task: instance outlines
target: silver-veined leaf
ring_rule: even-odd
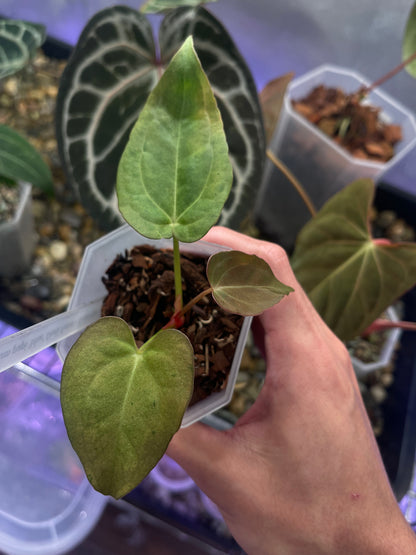
[[[0,20],[0,79],[15,73],[27,65],[29,61],[33,58],[37,50],[44,42],[46,35],[45,27],[40,24],[35,24],[20,20],[6,19]]]
[[[181,7],[195,7],[201,4],[205,4],[207,2],[215,2],[218,0],[148,0],[141,6],[140,11],[143,13],[149,14],[161,12],[167,10],[175,9]]]

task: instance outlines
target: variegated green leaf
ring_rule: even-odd
[[[130,8],[118,6],[101,11],[88,23],[62,77],[57,106],[57,120],[58,142],[61,160],[68,177],[89,213],[97,219],[102,227],[109,229],[122,222],[117,206],[115,191],[117,166],[132,127],[150,91],[154,86],[163,69],[189,35],[193,35],[195,48],[214,91],[223,120],[234,174],[232,191],[220,218],[220,223],[236,228],[246,217],[252,207],[264,163],[265,143],[262,119],[254,80],[244,61],[224,27],[202,7],[171,10],[162,23],[160,31],[161,60],[156,59],[151,28],[144,15]]]
[[[33,24],[25,21],[8,19],[0,20],[0,79],[8,75],[12,75],[27,65],[27,64],[34,56],[37,49],[41,46],[45,39],[46,35],[44,26],[39,24]]]
[[[354,182],[332,197],[313,219],[307,223],[299,234],[294,253],[291,260],[295,274],[316,308],[331,329],[343,340],[348,340],[361,333],[397,299],[416,284],[416,243],[391,243],[386,240],[372,239],[369,229],[369,215],[374,194],[374,183],[368,179],[362,179]]]
[[[131,130],[148,95],[158,80],[158,70],[155,64],[155,52],[152,29],[146,17],[135,10],[121,5],[98,12],[88,23],[81,35],[62,76],[57,101],[57,134],[60,156],[69,180],[73,185],[90,214],[98,220],[103,228],[110,229],[122,223],[122,219],[118,211],[115,190],[117,167]]]

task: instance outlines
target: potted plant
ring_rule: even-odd
[[[117,176],[117,193],[120,211],[134,230],[134,239],[138,240],[137,231],[149,239],[172,238],[173,271],[170,276],[174,289],[173,304],[162,327],[151,322],[149,337],[138,348],[131,329],[122,318],[111,316],[103,317],[83,332],[66,356],[61,380],[61,401],[68,434],[92,484],[101,492],[118,497],[125,495],[143,479],[163,455],[172,436],[181,424],[192,393],[194,380],[194,353],[188,337],[180,331],[196,303],[212,294],[220,309],[247,316],[259,313],[279,301],[293,289],[277,281],[266,263],[258,257],[234,251],[220,251],[210,257],[207,266],[208,287],[184,305],[182,289],[180,242],[193,243],[201,238],[217,220],[231,189],[232,171],[220,114],[209,83],[189,37],[174,56],[160,80],[149,96],[133,129],[120,161]],[[113,232],[116,236],[127,231],[125,227]],[[151,271],[146,261],[144,270]],[[129,280],[126,290],[134,285]]]
[[[270,143],[270,156],[274,161],[269,161],[264,172],[262,187],[256,210],[256,222],[266,235],[292,252],[298,232],[309,219],[331,196],[356,179],[368,177],[378,183],[386,173],[391,171],[416,144],[416,123],[412,113],[380,88],[383,83],[404,68],[413,76],[416,45],[413,32],[416,21],[416,10],[414,6],[408,19],[403,41],[403,62],[376,82],[372,83],[356,71],[325,64],[292,81],[288,86],[283,99],[278,125]],[[309,203],[305,204],[291,184],[292,177],[300,184]],[[275,164],[282,164],[292,174],[290,179]]]
[[[0,276],[11,277],[19,274],[29,266],[35,242],[34,224],[31,203],[31,186],[35,185],[48,194],[52,194],[53,189],[52,178],[49,168],[34,148],[25,138],[3,123],[0,127],[0,207],[0,255],[1,259]],[[44,27],[17,20],[1,20],[0,25],[0,34],[4,54],[0,64],[0,79],[13,74],[25,66],[31,59],[39,46],[43,43],[45,36]]]

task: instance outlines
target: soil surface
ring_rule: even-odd
[[[165,249],[159,250],[147,245],[135,247],[129,251],[118,255],[107,271],[103,281],[109,293],[103,303],[102,316],[117,316],[123,318],[131,327],[138,347],[166,325],[174,313],[175,294],[174,287],[173,256],[172,251]],[[191,405],[222,389],[226,386],[228,376],[243,319],[241,316],[227,313],[216,304],[211,295],[206,295],[184,315],[184,323],[180,329],[188,336],[194,349],[195,382]],[[184,306],[199,294],[209,288],[209,284],[205,276],[206,258],[182,253],[181,261],[183,284],[183,300]]]
[[[354,156],[358,158],[381,162],[386,162],[394,156],[394,147],[402,138],[402,131],[399,125],[385,123],[380,115],[380,108],[366,104],[364,90],[348,95],[338,88],[328,88],[321,85],[316,87],[305,97],[297,101],[292,101],[293,108],[302,115],[337,143],[345,148]]]

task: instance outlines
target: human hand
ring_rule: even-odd
[[[179,431],[170,443],[167,453],[180,464],[218,507],[236,541],[249,555],[392,554],[416,553],[416,540],[400,511],[389,484],[372,430],[366,414],[349,356],[344,346],[324,324],[293,275],[285,251],[276,245],[256,240],[224,228],[215,227],[206,235],[206,240],[262,257],[268,262],[278,279],[294,288],[294,292],[254,321],[254,329],[262,344],[267,364],[265,383],[254,405],[230,430],[221,432],[199,423]]]

